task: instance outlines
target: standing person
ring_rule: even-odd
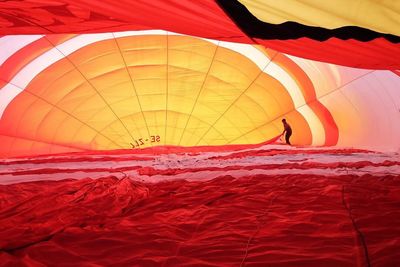
[[[286,122],[286,119],[282,119],[282,121],[284,128],[284,132],[283,130],[282,135],[285,134],[285,138],[286,144],[291,145],[290,140],[289,140],[292,134],[292,130],[290,125]],[[286,131],[286,135],[285,133]]]

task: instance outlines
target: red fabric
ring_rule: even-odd
[[[182,1],[166,0],[138,0],[134,1],[128,0],[105,0],[101,1],[93,0],[55,0],[53,1],[12,1],[0,2],[0,34],[76,33],[87,33],[134,30],[161,29],[195,36],[232,41],[250,42],[249,38],[236,26],[214,1],[210,0],[196,1],[186,0]]]
[[[396,266],[400,264],[398,255],[400,241],[400,180],[392,176],[373,177],[368,175],[362,177],[342,176],[330,177],[294,174],[282,176],[271,176],[259,175],[235,180],[227,176],[204,182],[173,181],[153,184],[136,183],[128,179],[119,180],[111,177],[102,179],[66,180],[55,182],[34,182],[0,186],[0,266],[92,266],[96,265],[141,266],[239,266],[242,262],[248,266],[308,266],[349,266],[366,265],[366,257],[351,219],[353,218],[368,244],[368,256],[372,266]]]
[[[375,69],[388,69],[393,70],[400,69],[400,44],[394,44],[382,38],[376,39],[368,42],[364,42],[353,40],[341,40],[336,38],[332,38],[322,42],[317,41],[306,38],[302,38],[295,40],[266,40],[256,39],[257,42],[269,48],[285,53],[303,58],[330,63],[358,68]]]
[[[127,153],[113,156],[100,154],[91,157],[86,153],[82,153],[28,160],[7,160],[4,169],[15,170],[13,175],[20,182],[0,186],[0,266],[241,266],[367,266],[367,261],[372,266],[396,266],[400,264],[397,254],[400,249],[400,180],[397,174],[390,174],[400,163],[386,154],[386,160],[377,160],[384,156],[369,151],[352,149],[280,149],[256,149],[232,152],[217,156],[213,153],[205,153],[192,159],[193,164],[170,165],[168,156],[157,158],[166,161],[151,168],[143,166],[155,158]],[[81,172],[90,177],[92,172],[104,171],[104,178],[75,180],[45,181],[43,176],[51,174],[52,179],[70,177],[71,172]],[[196,180],[202,170],[207,170],[210,176],[216,171],[224,175],[208,181],[167,180],[178,174]],[[293,169],[291,174],[249,174],[256,169],[284,170]],[[255,160],[250,166],[247,160],[258,156],[278,156],[268,164]],[[136,182],[154,174],[161,174],[165,177],[152,183]],[[35,176],[43,181],[25,182],[22,172]],[[235,170],[243,170],[246,174],[237,179],[233,178]],[[133,163],[119,166],[113,165],[123,158]],[[177,154],[173,156],[176,163],[189,157]],[[132,174],[132,180],[123,172],[129,169],[139,171]],[[367,174],[353,176],[347,172],[357,170]],[[309,172],[332,169],[315,176]],[[126,176],[119,180],[110,173],[118,174]],[[308,170],[308,174],[302,174],[301,170]],[[207,164],[197,161],[202,158]]]

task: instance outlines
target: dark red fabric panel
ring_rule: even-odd
[[[0,34],[27,34],[50,33],[86,33],[118,31],[160,29],[201,37],[240,42],[251,42],[249,38],[240,30],[214,1],[210,0],[195,1],[187,0],[154,0],[150,1],[144,0],[121,0],[117,1],[111,0],[57,0],[53,1],[12,1],[0,2]]]
[[[398,75],[399,77],[400,75],[400,70],[393,70],[392,72]]]

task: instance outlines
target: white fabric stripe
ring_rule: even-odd
[[[8,83],[1,89],[0,90],[0,119],[1,121],[1,117],[4,111],[10,102],[20,93],[21,93],[21,89],[9,83]]]
[[[38,57],[28,64],[19,72],[14,76],[10,83],[24,89],[38,74],[51,65],[64,57],[55,49],[51,49],[42,55]]]
[[[396,153],[388,153],[366,152],[346,150],[335,152],[336,148],[295,148],[282,145],[269,145],[264,147],[225,152],[204,152],[194,155],[189,155],[181,153],[163,154],[155,157],[151,154],[133,154],[129,152],[111,155],[100,153],[94,155],[76,154],[35,157],[35,159],[47,159],[47,162],[34,163],[27,159],[0,159],[0,164],[4,162],[9,164],[2,165],[0,173],[0,184],[8,184],[31,181],[50,180],[59,180],[68,178],[83,179],[89,176],[93,179],[114,175],[122,177],[122,173],[112,170],[117,168],[138,166],[143,167],[152,167],[159,170],[194,168],[200,171],[186,172],[174,175],[157,175],[151,176],[139,175],[137,170],[128,170],[123,172],[138,181],[155,182],[180,179],[199,181],[205,181],[229,174],[236,178],[259,174],[270,175],[288,175],[299,174],[306,175],[311,174],[324,176],[347,175],[363,175],[367,173],[374,175],[400,175],[399,165],[383,166],[386,161],[400,162],[400,155]],[[254,152],[243,157],[231,158],[222,160],[214,157],[250,151]],[[347,163],[351,165],[340,167],[324,168],[314,164]],[[201,168],[222,168],[231,166],[242,166],[243,168],[236,170],[199,170]],[[277,153],[273,155],[260,155],[259,151],[263,151],[268,148],[280,150],[284,153]],[[304,164],[308,165],[308,169],[298,168],[294,165],[292,169],[284,168],[286,164]],[[61,172],[48,174],[44,173],[40,174],[42,169],[57,169]],[[276,168],[262,169],[258,167],[266,164],[280,164]],[[351,163],[364,162],[368,162],[360,168],[352,167]],[[36,171],[39,173],[17,175],[21,171]],[[103,168],[105,164],[109,167],[107,171],[96,171],[97,168]],[[150,160],[132,160],[136,156],[145,157]],[[292,150],[297,150],[296,154],[284,154]],[[117,158],[124,161],[114,161],[113,158]],[[76,158],[81,158],[78,165]],[[94,158],[100,161],[89,161]],[[56,161],[63,158],[62,162]],[[252,167],[247,170],[246,166]],[[91,169],[93,172],[86,171]]]
[[[167,31],[163,30],[145,30],[141,31],[131,31],[119,32],[115,32],[113,33],[116,38],[133,36],[150,35],[166,35],[167,33]],[[175,33],[171,32],[168,32],[169,35],[184,35],[182,34]]]
[[[43,35],[11,35],[9,36],[5,36],[1,38],[0,39],[0,65],[1,65],[9,58],[19,50],[33,42],[43,37]]]
[[[28,64],[14,76],[12,80],[2,88],[0,90],[0,121],[4,112],[4,111],[9,104],[18,94],[22,92],[26,87],[39,73],[52,64],[63,58],[63,57],[56,49],[51,49]]]
[[[393,175],[398,174],[398,166],[384,167],[373,167],[369,166],[357,169],[321,169],[317,168],[301,169],[279,169],[279,168],[268,170],[259,169],[255,168],[251,170],[207,171],[191,172],[187,172],[174,175],[153,175],[155,176],[140,175],[136,170],[126,171],[122,174],[119,172],[96,172],[92,172],[88,173],[83,171],[79,171],[71,173],[45,174],[39,174],[14,175],[10,174],[4,175],[0,175],[0,185],[4,185],[32,181],[50,180],[77,179],[87,179],[89,174],[91,179],[98,179],[104,177],[108,177],[112,175],[120,178],[124,178],[126,173],[133,181],[156,183],[166,181],[180,180],[195,181],[208,181],[222,176],[229,175],[235,178],[239,178],[257,175],[269,175],[273,176],[278,175],[316,175],[324,177],[324,176],[353,175],[362,176],[366,174],[381,176],[384,175]]]
[[[321,146],[325,144],[325,130],[322,123],[315,113],[308,105],[305,105],[298,108],[297,109],[300,114],[305,118],[310,128],[312,136],[312,145],[315,146]]]
[[[100,41],[112,39],[114,38],[112,34],[113,33],[102,33],[100,34],[85,34],[79,35],[64,42],[56,46],[56,48],[62,52],[65,56],[67,56],[76,51],[84,47],[89,45]]]

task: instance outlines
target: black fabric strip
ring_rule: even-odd
[[[333,29],[328,29],[320,27],[307,26],[296,22],[287,22],[280,24],[273,24],[261,21],[250,12],[246,7],[236,0],[215,0],[225,12],[249,37],[269,40],[270,39],[286,40],[304,37],[320,41],[326,40],[332,37],[335,37],[343,40],[352,39],[365,42],[381,37],[393,43],[400,43],[400,37],[395,35],[376,32],[368,29],[356,26],[349,26]]]

